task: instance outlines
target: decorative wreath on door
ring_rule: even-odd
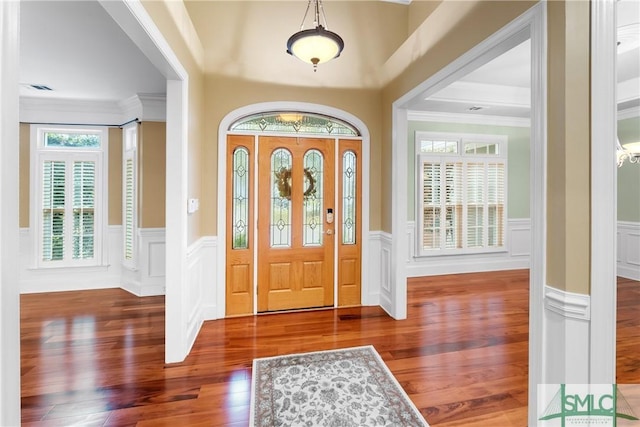
[[[291,168],[282,167],[280,170],[274,173],[278,190],[280,197],[285,198],[290,200],[291,196],[291,177],[292,173]],[[304,198],[306,199],[315,195],[316,191],[316,180],[309,168],[305,168],[304,173],[305,179],[308,184],[308,186],[304,192]]]

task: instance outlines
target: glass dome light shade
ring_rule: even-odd
[[[329,61],[339,56],[344,47],[344,43],[341,37],[335,33],[327,30],[322,25],[318,25],[315,29],[302,30],[292,35],[287,42],[287,53],[288,53],[307,63],[315,65]]]

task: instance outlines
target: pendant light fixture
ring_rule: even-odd
[[[317,65],[331,60],[338,57],[344,48],[344,43],[342,38],[337,34],[328,30],[324,11],[321,0],[309,0],[305,14],[299,31],[292,35],[287,42],[287,53],[288,53],[307,63],[313,64],[314,72],[317,71]],[[304,30],[304,24],[312,4],[314,8],[314,19],[313,24],[316,28]],[[322,22],[319,20],[322,16]]]

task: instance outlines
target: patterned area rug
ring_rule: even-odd
[[[307,353],[257,359],[253,361],[250,422],[251,427],[301,426],[308,427],[368,427],[372,426],[405,427],[429,427],[426,422],[389,370],[372,345],[338,350]]]

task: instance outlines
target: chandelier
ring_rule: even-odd
[[[623,145],[620,142],[617,138],[617,161],[618,167],[622,166],[625,160],[627,160],[633,164],[640,164],[640,141],[636,142],[627,143]]]
[[[305,62],[313,65],[314,71],[317,71],[317,65],[331,60],[338,57],[344,48],[344,43],[342,38],[337,34],[328,30],[324,11],[321,0],[309,0],[299,31],[292,35],[287,42],[287,53],[292,55]],[[314,19],[313,24],[315,28],[304,30],[304,24],[312,4],[314,8]]]

